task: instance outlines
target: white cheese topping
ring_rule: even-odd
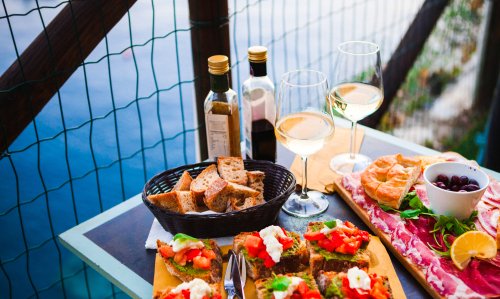
[[[291,296],[296,289],[297,287],[303,279],[293,276],[295,277],[289,277],[291,281],[290,285],[288,286],[287,290],[283,291],[274,291],[273,294],[275,299],[284,299]]]
[[[278,238],[285,238],[286,236],[280,227],[271,225],[263,229],[258,233],[263,240],[264,245],[265,243],[267,253],[271,256],[272,260],[276,263],[280,262],[280,258],[283,251],[283,246],[278,240]]]
[[[168,244],[172,246],[174,252],[178,252],[184,249],[199,249],[204,248],[204,245],[202,241],[185,240],[179,239],[177,240],[173,240]]]
[[[170,292],[175,294],[179,294],[182,290],[190,289],[190,298],[193,299],[201,299],[205,296],[211,294],[212,290],[209,285],[209,284],[202,280],[198,278],[195,278],[189,282],[185,282],[179,285]]]
[[[371,279],[365,271],[361,270],[357,267],[352,267],[354,268],[349,269],[347,273],[347,277],[349,282],[349,287],[352,289],[357,289],[370,290]]]
[[[324,227],[319,231],[325,235],[327,235],[331,233],[333,231],[341,227],[343,227],[345,226],[341,220],[335,218],[336,226],[332,228],[328,228],[325,224]]]

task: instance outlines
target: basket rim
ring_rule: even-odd
[[[176,172],[193,168],[208,166],[212,164],[216,164],[216,161],[207,161],[191,164],[187,164],[163,171],[150,178],[145,184],[142,191],[142,200],[147,207],[156,209],[162,212],[165,216],[169,216],[175,218],[183,218],[187,220],[197,220],[223,218],[229,219],[230,218],[234,218],[241,215],[241,214],[254,212],[279,203],[280,199],[284,201],[288,200],[288,196],[283,200],[283,195],[290,194],[295,190],[296,182],[296,178],[290,170],[283,166],[269,161],[261,160],[254,160],[244,159],[244,164],[267,164],[268,166],[276,168],[288,174],[292,177],[292,181],[290,184],[282,194],[271,199],[260,205],[255,206],[239,211],[226,212],[222,213],[204,214],[182,214],[165,210],[151,203],[147,198],[146,190],[153,184],[153,182],[166,173]]]

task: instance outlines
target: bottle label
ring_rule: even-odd
[[[244,99],[243,102],[244,119],[245,135],[245,144],[246,152],[247,156],[251,159],[253,159],[252,152],[252,121],[252,109],[250,101],[248,99]]]
[[[207,141],[209,158],[212,158],[220,156],[230,156],[229,124],[229,120],[227,115],[210,114],[206,114],[207,137]]]

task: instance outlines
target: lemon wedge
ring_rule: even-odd
[[[472,257],[475,257],[485,259],[496,257],[497,250],[496,241],[487,233],[480,231],[470,231],[461,235],[455,239],[450,249],[450,255],[455,266],[462,270],[468,265]]]

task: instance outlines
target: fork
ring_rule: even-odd
[[[240,266],[241,282],[242,288],[246,287],[245,286],[246,280],[246,262],[243,254],[240,252],[238,255],[238,261]]]
[[[224,288],[226,291],[228,295],[227,294],[227,299],[233,299],[235,295],[235,290],[234,283],[232,278],[232,274],[233,260],[234,255],[230,250],[229,255],[229,259],[226,270],[224,280]]]

